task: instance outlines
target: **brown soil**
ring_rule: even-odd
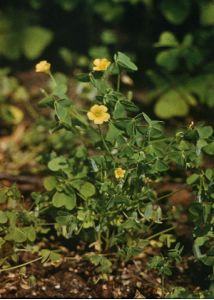
[[[150,270],[146,266],[148,260],[151,255],[155,255],[154,248],[149,247],[140,255],[128,263],[115,263],[113,267],[113,271],[111,275],[106,275],[102,278],[101,274],[96,272],[96,268],[87,261],[82,259],[81,252],[79,249],[80,255],[73,251],[69,251],[66,247],[58,246],[64,257],[61,261],[53,264],[49,262],[42,265],[39,261],[31,264],[24,268],[13,271],[3,272],[0,276],[0,298],[94,298],[161,298],[162,294],[160,286],[160,278],[157,273]],[[167,280],[166,291],[168,291],[170,286],[183,286],[187,287],[191,290],[198,290],[201,288],[196,284],[192,285],[191,278],[194,274],[188,273],[190,265],[194,263],[192,257],[185,257],[182,263],[175,267],[173,276]],[[24,253],[19,263],[28,261],[34,258],[32,255]],[[197,268],[197,265],[192,266],[193,269]],[[202,271],[198,269],[197,272]]]

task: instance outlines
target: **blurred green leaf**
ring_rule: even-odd
[[[205,26],[209,26],[214,25],[214,3],[213,1],[205,2],[206,1],[202,2],[200,6],[201,6],[200,13],[201,13],[200,18],[201,24]]]
[[[189,110],[189,106],[188,105],[184,99],[178,92],[171,90],[161,96],[157,102],[154,109],[158,117],[165,119],[177,116],[181,117],[187,115]]]
[[[167,50],[161,51],[161,52],[157,54],[156,59],[156,63],[161,66],[165,68],[169,71],[173,71],[178,67],[179,63],[179,58],[180,50],[178,49],[169,49],[171,50]]]
[[[43,51],[49,44],[52,41],[53,37],[53,33],[49,30],[45,28],[38,26],[33,26],[26,28],[23,38],[23,51],[25,55],[28,59],[34,59],[41,55]]]
[[[211,143],[207,145],[204,147],[203,148],[204,152],[210,155],[213,155],[214,153],[214,142],[211,142]]]
[[[159,41],[154,45],[157,47],[176,47],[180,44],[179,43],[177,39],[173,33],[168,31],[164,31],[166,32],[162,32],[159,38]]]
[[[162,0],[160,6],[161,11],[164,16],[169,22],[173,24],[178,25],[184,22],[188,15],[190,10],[191,4],[190,6],[191,2],[188,0],[178,0],[174,1],[170,0]]]

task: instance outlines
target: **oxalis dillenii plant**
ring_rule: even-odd
[[[78,80],[92,85],[97,92],[93,102],[89,104],[87,110],[80,109],[74,100],[68,99],[66,86],[55,79],[51,73],[49,63],[45,61],[39,63],[36,68],[38,72],[47,72],[51,77],[54,83],[53,92],[40,101],[40,105],[50,107],[54,110],[55,120],[55,126],[51,132],[63,129],[72,132],[71,151],[62,155],[52,154],[48,166],[52,174],[45,178],[44,185],[47,191],[45,195],[47,201],[42,201],[38,204],[41,208],[52,209],[51,214],[56,223],[55,227],[59,235],[70,238],[76,235],[87,242],[90,248],[94,248],[95,253],[88,256],[95,265],[100,265],[102,271],[106,272],[111,270],[111,262],[101,254],[114,253],[125,261],[141,252],[148,243],[155,238],[167,236],[165,232],[174,230],[169,221],[174,217],[169,203],[168,210],[163,213],[161,202],[170,195],[158,195],[156,186],[162,183],[170,171],[179,171],[182,175],[183,185],[192,185],[195,201],[190,208],[190,216],[195,224],[194,236],[196,256],[204,259],[205,254],[201,254],[199,247],[211,241],[213,234],[213,225],[214,173],[212,169],[204,170],[201,166],[203,155],[214,155],[213,127],[200,124],[196,126],[192,123],[178,130],[174,136],[168,136],[165,132],[161,121],[151,120],[148,115],[140,111],[132,99],[132,92],[125,95],[120,91],[121,75],[126,72],[132,72],[137,71],[137,67],[125,53],[117,52],[112,62],[104,58],[94,59],[93,68],[89,74],[81,74],[77,76]],[[213,259],[209,263],[213,265]]]
[[[51,73],[51,65],[46,60],[36,64],[36,72],[46,72],[51,77],[53,89],[51,93],[41,90],[45,96],[40,102],[40,107],[51,107],[54,117],[54,124],[51,135],[60,130],[71,133],[70,151],[53,152],[45,154],[50,173],[44,180],[45,193],[31,193],[35,206],[30,212],[14,207],[0,213],[1,237],[1,245],[8,241],[13,244],[14,251],[21,248],[36,252],[42,261],[59,259],[59,254],[46,249],[39,250],[35,248],[35,242],[41,235],[46,235],[49,229],[54,226],[57,235],[72,240],[76,236],[88,246],[85,255],[102,273],[109,273],[112,269],[112,262],[116,259],[126,261],[142,252],[147,245],[165,245],[170,251],[182,254],[182,245],[176,244],[172,247],[176,240],[172,234],[174,230],[172,224],[177,212],[167,200],[171,194],[158,194],[158,188],[176,170],[184,187],[191,186],[196,199],[190,206],[190,217],[194,225],[194,253],[202,262],[213,267],[213,228],[214,170],[202,168],[203,155],[214,155],[214,146],[213,129],[209,126],[189,124],[183,128],[178,129],[173,137],[167,134],[161,121],[151,120],[149,116],[140,111],[132,99],[132,93],[123,94],[120,90],[121,77],[124,73],[137,71],[137,66],[124,54],[119,51],[111,62],[104,58],[94,60],[92,71],[88,74],[79,74],[77,80],[90,84],[96,91],[96,97],[82,110],[77,100],[71,100],[67,95],[67,87],[63,80]],[[172,257],[163,253],[160,260],[163,264],[162,277],[171,275],[168,269],[173,266]],[[148,266],[159,269],[159,264],[153,262]],[[5,192],[1,190],[3,197],[5,202]],[[167,265],[167,274],[164,270]],[[175,261],[179,260],[177,255]]]

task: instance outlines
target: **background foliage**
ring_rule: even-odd
[[[138,85],[153,89],[145,96],[141,96],[141,100],[148,102],[154,101],[154,111],[158,117],[165,119],[177,116],[186,116],[192,108],[197,110],[197,106],[205,105],[209,107],[214,107],[213,84],[213,53],[212,44],[214,33],[214,4],[212,0],[180,0],[176,1],[164,0],[159,1],[155,0],[69,0],[45,2],[40,0],[32,0],[30,1],[21,1],[14,6],[14,1],[8,1],[0,6],[0,53],[2,66],[17,67],[22,70],[32,65],[30,61],[42,57],[59,62],[55,65],[60,70],[69,70],[73,68],[87,66],[89,57],[94,58],[99,56],[108,58],[116,51],[120,49],[132,55],[142,71],[138,74]]]

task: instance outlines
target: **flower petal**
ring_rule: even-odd
[[[94,120],[95,116],[94,115],[90,110],[87,114],[88,119],[90,120]]]

